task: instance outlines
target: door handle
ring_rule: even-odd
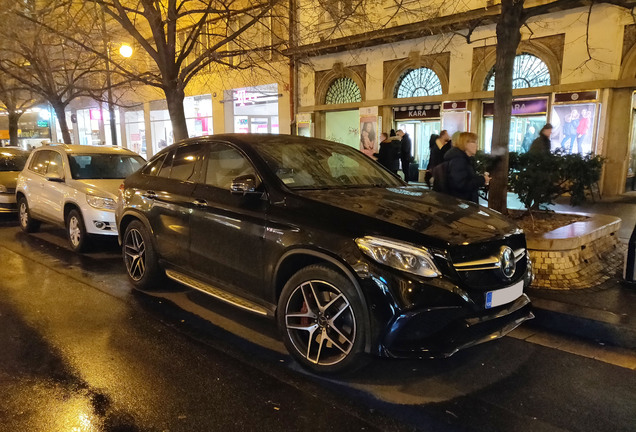
[[[155,199],[157,196],[158,195],[154,192],[155,191],[149,190],[142,194],[143,197],[151,199]]]
[[[198,207],[203,208],[207,207],[207,201],[199,199],[197,199],[193,201],[193,204]]]

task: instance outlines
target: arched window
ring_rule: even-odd
[[[549,69],[543,61],[534,55],[523,53],[515,57],[513,69],[513,89],[547,86],[551,84]],[[495,74],[495,68],[494,66],[486,77],[484,89],[490,91],[494,90]]]
[[[399,98],[404,98],[425,96],[442,94],[442,88],[440,80],[435,72],[428,68],[408,69],[402,74],[398,81],[395,92],[394,97]]]
[[[354,80],[348,77],[336,79],[330,86],[327,91],[325,99],[325,104],[337,104],[361,102],[362,98],[360,89]]]

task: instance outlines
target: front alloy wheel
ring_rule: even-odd
[[[363,366],[361,359],[364,339],[368,329],[362,318],[361,302],[350,281],[338,272],[323,266],[312,266],[302,270],[289,280],[281,295],[279,322],[284,333],[285,342],[292,355],[306,367],[320,373],[338,373]]]
[[[73,209],[68,213],[66,222],[68,238],[72,249],[76,252],[81,252],[86,250],[88,245],[88,235],[86,231],[83,219],[80,213],[77,209]]]
[[[134,281],[138,281],[142,279],[145,273],[145,262],[146,258],[145,253],[145,244],[142,235],[139,230],[133,228],[127,232],[124,244],[124,257],[129,276]]]

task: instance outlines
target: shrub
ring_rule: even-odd
[[[510,153],[509,164],[509,189],[515,192],[523,204],[530,210],[537,210],[542,205],[554,204],[556,198],[565,194],[570,193],[570,205],[578,205],[586,200],[585,191],[590,189],[595,183],[599,181],[604,160],[601,156],[592,155],[564,154],[558,151],[550,154],[538,153]],[[476,156],[477,165],[480,172],[488,171],[492,172],[498,158],[482,153]]]

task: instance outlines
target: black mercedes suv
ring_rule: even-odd
[[[185,140],[161,151],[123,183],[117,210],[118,229],[128,276],[135,286],[146,291],[160,286],[166,277],[244,309],[276,319],[288,350],[302,365],[319,373],[336,373],[362,366],[366,353],[389,357],[445,358],[464,348],[500,337],[534,316],[524,289],[533,281],[524,233],[496,212],[416,186],[410,186],[362,153],[348,146],[318,139],[278,135],[248,135],[228,134]]]

